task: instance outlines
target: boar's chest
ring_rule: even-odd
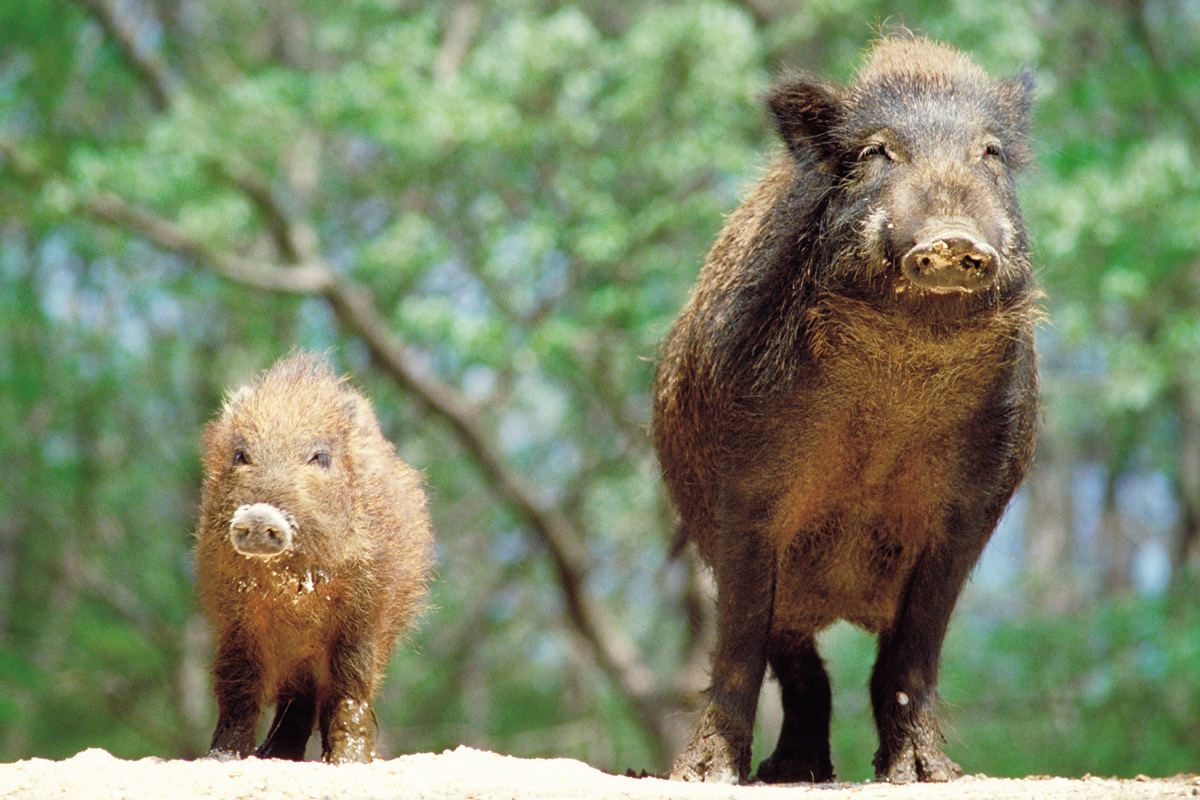
[[[841,617],[876,632],[887,628],[893,620],[917,560],[927,547],[955,545],[950,524],[956,504],[973,502],[974,489],[962,479],[970,462],[979,456],[978,425],[1004,369],[1009,333],[980,321],[937,325],[840,299],[836,303],[818,304],[812,313],[808,344],[813,361],[790,393],[781,431],[794,441],[785,469],[784,492],[773,524],[777,553],[776,627],[815,631]]]

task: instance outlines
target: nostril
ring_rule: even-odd
[[[982,289],[992,281],[998,258],[992,247],[976,237],[952,231],[917,242],[901,259],[901,270],[908,280],[917,286],[940,293],[957,292],[972,292]]]

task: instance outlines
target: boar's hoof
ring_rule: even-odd
[[[756,776],[757,780],[767,783],[827,783],[834,780],[835,776],[832,764],[827,756],[810,755],[806,756],[799,755],[788,757],[777,752],[760,763]]]
[[[672,780],[715,783],[736,783],[746,781],[749,775],[751,735],[749,731],[735,724],[721,711],[710,705],[705,709],[696,732],[689,746],[677,759],[670,774]]]
[[[874,759],[877,779],[891,783],[932,782],[946,782],[963,776],[961,768],[936,747],[931,745],[920,746],[909,742],[888,757],[881,749]]]
[[[295,524],[290,515],[267,503],[255,503],[239,507],[232,517],[229,534],[230,540],[236,550],[243,555],[255,557],[272,557],[291,549],[295,530]]]
[[[901,266],[903,274],[913,285],[938,293],[972,292],[984,289],[992,283],[998,267],[998,254],[991,246],[964,232],[954,231],[940,234],[918,243],[903,256]]]

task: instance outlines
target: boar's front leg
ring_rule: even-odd
[[[327,763],[370,762],[375,756],[374,714],[369,702],[373,695],[378,671],[374,650],[364,637],[343,636],[334,649],[330,662],[331,686],[321,706],[319,725],[322,737],[324,759]]]
[[[961,776],[962,770],[942,752],[936,705],[940,652],[948,621],[965,580],[986,541],[991,528],[980,524],[951,524],[948,535],[921,555],[910,579],[906,598],[893,626],[879,635],[879,654],[871,677],[871,695],[880,743],[874,762],[877,778],[897,783],[947,781]]]
[[[231,631],[222,636],[214,666],[214,679],[218,708],[218,718],[208,756],[218,758],[244,758],[254,750],[256,725],[259,714],[263,690],[261,669],[256,649],[244,641],[237,631]]]
[[[757,778],[765,783],[828,782],[835,778],[830,756],[829,738],[831,710],[831,686],[812,633],[778,632],[773,635],[768,652],[769,662],[779,682],[782,696],[783,722],[777,746],[773,754],[759,765]]]
[[[766,531],[767,503],[750,504],[723,497],[717,556],[713,561],[717,590],[718,635],[709,698],[691,742],[672,767],[671,779],[713,782],[745,782],[749,776],[753,722],[766,665],[774,589],[775,552]]]

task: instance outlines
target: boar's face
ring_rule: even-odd
[[[1031,278],[1027,256],[1027,236],[1015,194],[1014,173],[1029,160],[1027,138],[1031,85],[1028,75],[1007,81],[994,81],[958,51],[914,36],[882,40],[853,84],[841,89],[806,80],[778,86],[769,99],[782,135],[794,156],[830,181],[822,227],[824,239],[832,249],[830,274],[821,277],[831,289],[864,296],[903,297],[904,302],[944,304],[946,295],[972,301],[1021,291]]]
[[[361,399],[342,388],[323,363],[302,355],[285,361],[233,395],[205,435],[204,535],[226,538],[228,546],[244,557],[258,559],[291,556],[327,565],[340,559],[355,537],[354,454],[348,444]]]

